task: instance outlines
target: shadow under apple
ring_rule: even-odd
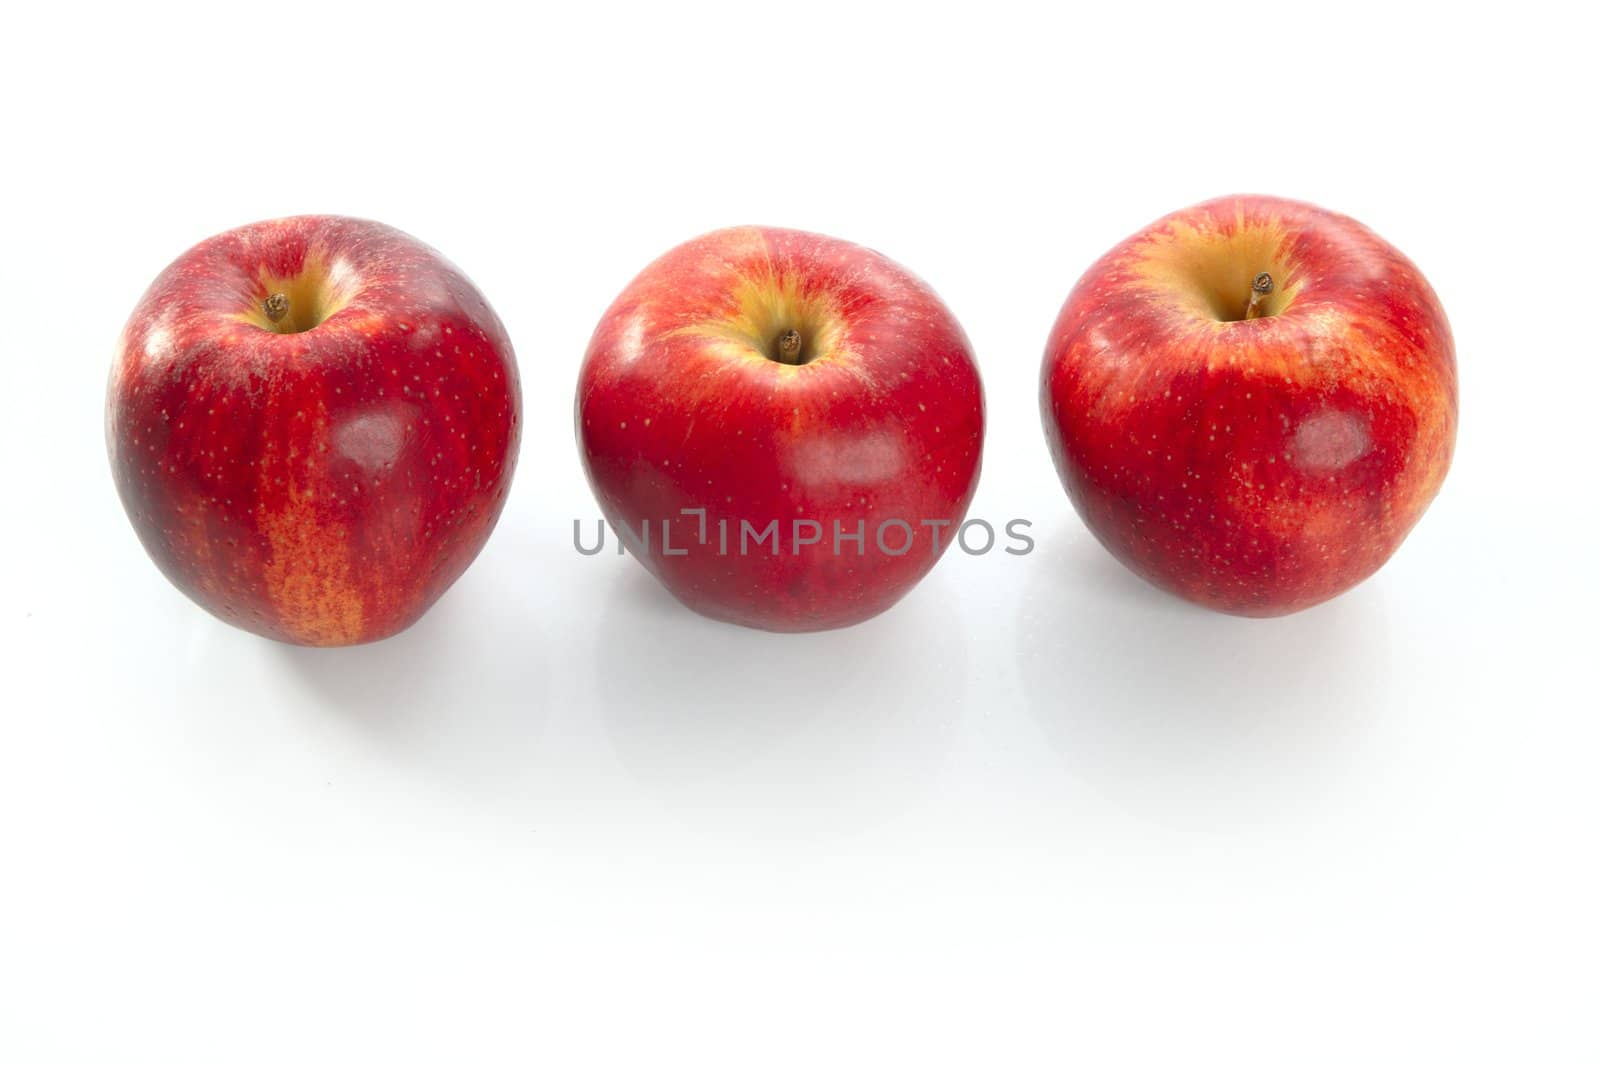
[[[495,584],[484,574],[470,574],[443,596],[414,626],[384,641],[349,648],[323,649],[276,645],[284,661],[318,706],[330,710],[392,756],[462,791],[497,796],[521,792],[535,763],[548,683],[540,627],[531,597]]]
[[[847,835],[884,821],[928,787],[946,750],[952,725],[965,700],[963,621],[933,574],[888,612],[850,628],[818,633],[777,634],[709,620],[684,607],[643,571],[618,579],[605,611],[594,664],[602,720],[618,757],[632,776],[693,827],[771,839]]]
[[[1035,578],[1018,611],[1023,687],[1031,709],[1067,767],[1109,798],[1142,816],[1190,828],[1276,820],[1326,800],[1351,765],[1353,752],[1389,679],[1391,655],[1381,596],[1371,582],[1318,607],[1277,619],[1245,619],[1208,612],[1155,589],[1125,569],[1080,527],[1042,538]]]

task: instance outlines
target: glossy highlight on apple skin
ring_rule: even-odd
[[[982,389],[971,348],[959,324],[927,285],[879,253],[833,238],[784,229],[744,227],[718,231],[680,245],[646,268],[606,311],[590,343],[578,383],[575,415],[583,463],[606,520],[632,529],[669,522],[671,541],[687,553],[636,552],[636,556],[681,602],[712,618],[789,633],[834,628],[868,619],[894,604],[929,571],[953,537],[977,487],[984,426]],[[787,531],[795,519],[815,519],[831,538],[835,522],[848,531],[867,522],[867,549],[781,551],[722,552],[697,543],[702,528],[774,521]],[[912,524],[912,543],[902,555],[875,550],[870,529],[890,517]],[[950,521],[937,550],[924,520]]]
[[[203,241],[169,266],[146,291],[123,330],[107,393],[107,441],[114,479],[132,524],[160,570],[191,599],[229,623],[270,638],[307,645],[337,646],[381,639],[409,627],[462,574],[484,545],[502,509],[514,470],[520,431],[520,392],[512,346],[499,319],[473,284],[437,252],[399,231],[375,222],[330,216],[302,216],[248,225]]]
[[[1125,565],[1161,588],[1215,610],[1250,616],[1282,615],[1325,601],[1373,574],[1393,554],[1439,490],[1450,464],[1457,423],[1457,383],[1452,334],[1435,293],[1411,261],[1357,221],[1307,204],[1259,195],[1216,199],[1168,216],[1120,244],[1091,267],[1068,296],[1048,339],[1041,377],[1041,410],[1054,461],[1070,499],[1094,535]],[[1259,317],[1246,317],[1253,279],[1261,271],[1274,280]]]

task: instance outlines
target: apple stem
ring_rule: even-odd
[[[1270,274],[1266,272],[1260,272],[1254,277],[1251,288],[1251,293],[1245,311],[1244,320],[1252,320],[1258,318],[1263,312],[1262,304],[1265,298],[1273,292],[1275,287],[1274,282]]]
[[[263,310],[270,323],[277,324],[287,315],[289,308],[289,301],[287,295],[281,292],[270,294],[263,302]]]
[[[803,339],[798,330],[789,329],[778,336],[775,347],[778,362],[790,365],[799,365],[803,346]]]

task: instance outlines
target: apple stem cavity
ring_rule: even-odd
[[[284,319],[289,309],[289,300],[286,294],[278,292],[270,295],[263,301],[263,311],[268,320],[275,325]]]
[[[800,365],[803,351],[803,337],[797,329],[788,329],[777,337],[774,347],[774,360],[789,365]]]
[[[1252,281],[1251,292],[1244,314],[1244,320],[1253,320],[1261,316],[1264,312],[1263,303],[1266,297],[1272,294],[1276,285],[1268,272],[1263,271],[1257,274]]]

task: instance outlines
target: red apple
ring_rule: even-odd
[[[1214,200],[1168,216],[1121,243],[1089,269],[1066,300],[1050,336],[1042,368],[1041,407],[1054,459],[1068,494],[1093,534],[1129,568],[1163,589],[1217,610],[1252,616],[1282,615],[1327,600],[1371,575],[1391,556],[1439,490],[1450,462],[1457,421],[1457,383],[1451,334],[1439,300],[1415,266],[1389,244],[1350,218],[1297,202],[1254,195]]]
[[[576,420],[585,467],[606,519],[632,533],[636,555],[682,603],[713,618],[779,631],[818,630],[857,623],[888,608],[928,572],[955,535],[975,488],[981,457],[984,401],[970,343],[951,314],[926,284],[878,253],[828,237],[782,229],[747,227],[714,232],[673,249],[645,269],[607,310],[590,343],[577,387]]]
[[[145,548],[167,577],[196,602],[230,623],[264,636],[309,645],[344,645],[380,639],[407,628],[461,575],[487,540],[503,505],[516,460],[521,403],[514,356],[503,326],[478,290],[437,252],[401,232],[375,222],[335,217],[295,217],[249,225],[209,239],[180,256],[150,285],[123,331],[108,390],[107,435],[112,469],[124,506]]]

